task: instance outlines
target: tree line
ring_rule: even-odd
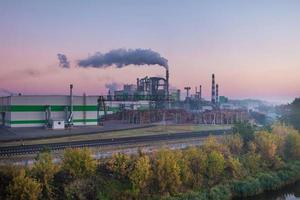
[[[177,150],[163,149],[150,153],[139,151],[137,155],[130,155],[118,153],[107,159],[97,161],[93,159],[92,152],[88,149],[66,149],[63,154],[61,163],[55,165],[51,153],[45,150],[38,155],[33,165],[25,167],[9,166],[0,166],[0,199],[34,200],[39,199],[134,199],[192,199],[215,200],[230,199],[234,197],[244,197],[257,194],[265,190],[273,190],[300,179],[300,135],[298,131],[288,126],[281,124],[276,124],[267,130],[256,131],[248,124],[242,123],[237,125],[233,128],[234,133],[223,137],[215,137],[209,136],[200,146]]]

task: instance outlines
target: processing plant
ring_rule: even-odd
[[[244,121],[249,119],[248,112],[245,108],[231,108],[230,105],[226,104],[227,98],[223,96],[219,96],[219,85],[215,83],[215,75],[212,73],[211,98],[209,102],[202,97],[202,85],[195,89],[195,94],[190,94],[191,86],[183,87],[186,91],[186,96],[184,100],[180,100],[181,93],[179,89],[170,91],[169,86],[169,71],[167,67],[165,77],[151,77],[137,78],[136,84],[125,84],[122,90],[110,91],[104,96],[91,96],[87,95],[77,96],[73,96],[73,84],[70,85],[70,93],[66,95],[13,95],[5,97],[0,97],[0,125],[8,127],[43,127],[57,129],[83,125],[102,125],[105,120],[121,120],[125,123],[137,123],[141,124],[148,123],[154,123],[164,121],[168,121],[172,123],[222,124],[231,124],[238,121]]]

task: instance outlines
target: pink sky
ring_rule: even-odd
[[[29,0],[25,2],[11,0],[0,2],[0,88],[23,94],[66,94],[70,83],[74,84],[74,91],[78,94],[86,93],[93,94],[106,93],[105,84],[113,82],[124,83],[136,83],[136,77],[164,75],[164,69],[158,66],[129,67],[121,69],[112,68],[102,69],[83,69],[76,67],[77,61],[95,53],[99,51],[104,53],[116,48],[150,48],[169,60],[170,70],[170,84],[174,87],[181,89],[186,86],[196,87],[202,84],[204,96],[209,99],[210,94],[211,74],[215,72],[216,80],[220,86],[220,94],[233,98],[256,98],[285,101],[300,96],[300,28],[299,24],[300,14],[300,1],[272,1],[274,0],[244,2],[232,0],[224,2],[218,2],[192,0],[186,3],[153,0],[149,3],[132,0],[122,4],[115,0],[104,2],[98,1],[86,3],[79,1],[71,5],[66,1],[52,1],[44,2]],[[71,62],[71,70],[63,69],[58,66],[57,53],[64,53]]]

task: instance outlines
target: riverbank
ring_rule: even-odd
[[[244,199],[247,197],[252,197],[263,193],[268,191],[277,190],[291,184],[295,183],[300,180],[300,161],[292,161],[284,165],[282,169],[275,171],[263,172],[259,173],[255,176],[251,176],[241,180],[226,181],[215,186],[208,190],[196,192],[191,192],[177,195],[173,197],[166,198],[166,200],[195,200],[193,199],[202,200],[227,200],[236,199],[234,200]]]

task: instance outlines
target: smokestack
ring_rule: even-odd
[[[202,85],[200,85],[199,90],[199,98],[201,101],[202,97]]]
[[[169,101],[169,71],[167,67],[166,69],[166,91],[167,89],[166,94],[166,100]]]
[[[197,85],[195,88],[195,97],[197,97],[198,93],[197,89]]]
[[[215,101],[215,76],[216,75],[212,74],[212,90],[211,97],[211,101],[214,105]]]
[[[216,84],[216,96],[215,100],[217,104],[219,100],[219,90],[218,92],[219,88],[219,86],[220,85]]]
[[[137,78],[137,90],[139,90],[139,78]]]

